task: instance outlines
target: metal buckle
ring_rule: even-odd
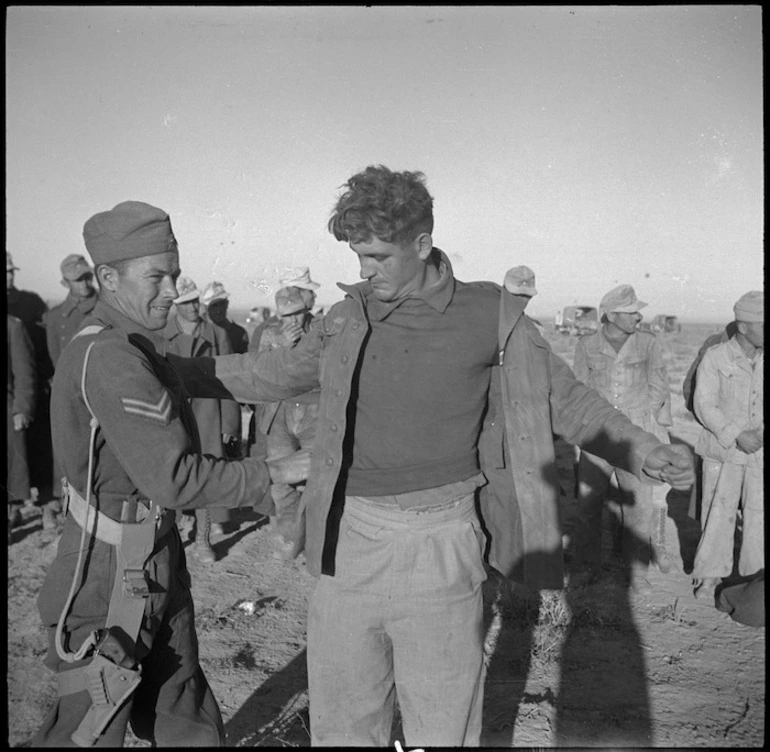
[[[123,586],[124,594],[129,597],[140,598],[144,598],[149,596],[148,575],[144,569],[125,569],[123,576]]]

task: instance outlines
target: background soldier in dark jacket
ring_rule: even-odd
[[[54,480],[52,476],[53,462],[50,420],[50,380],[53,375],[53,366],[49,357],[43,320],[48,309],[46,304],[37,293],[15,288],[15,271],[20,270],[14,264],[10,253],[7,253],[7,313],[16,317],[22,321],[34,348],[37,383],[36,405],[34,418],[26,431],[26,438],[31,486],[37,488],[39,501],[45,502],[51,499]]]
[[[22,522],[20,508],[23,502],[29,502],[31,495],[25,433],[33,418],[35,408],[36,390],[36,380],[34,354],[32,343],[20,319],[7,314],[7,361],[8,365],[7,398],[7,480],[8,514],[8,540],[11,541],[11,529]]]

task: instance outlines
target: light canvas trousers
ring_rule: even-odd
[[[484,676],[481,584],[486,578],[482,556],[484,539],[471,497],[467,498],[420,511],[376,504],[348,496],[340,523],[335,576],[322,575],[310,599],[308,622],[308,665],[311,737],[313,746],[389,746],[396,698],[399,704],[406,744],[412,747],[479,746]]]
[[[742,513],[742,540],[739,558],[739,573],[743,576],[751,576],[764,568],[764,484],[762,468],[730,463],[725,463],[703,458],[703,497],[701,518],[705,523],[694,561],[693,579],[728,577],[732,573],[735,526],[739,505]]]

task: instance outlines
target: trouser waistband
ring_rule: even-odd
[[[462,498],[443,504],[424,507],[415,507],[404,509],[393,505],[376,503],[363,497],[351,496],[346,496],[344,513],[373,524],[382,524],[395,527],[402,526],[411,528],[436,525],[445,522],[475,519],[476,515],[473,493]]]

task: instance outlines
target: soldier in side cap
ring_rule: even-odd
[[[165,347],[164,354],[172,353],[185,357],[200,357],[232,354],[233,350],[226,332],[202,317],[200,310],[200,293],[194,281],[187,277],[180,277],[177,281],[178,296],[175,300],[171,314],[164,330]],[[202,452],[217,457],[225,457],[224,447],[236,437],[240,429],[240,406],[233,400],[223,400],[195,397],[190,402],[197,424]],[[216,556],[211,544],[211,536],[222,533],[222,525],[230,520],[228,509],[199,508],[194,511],[195,523],[193,551],[200,561],[206,564],[214,564]]]
[[[650,432],[664,443],[668,442],[668,429],[672,424],[669,383],[661,349],[654,335],[637,329],[642,317],[640,312],[647,304],[637,298],[633,287],[624,283],[612,289],[601,301],[602,325],[597,332],[579,339],[575,350],[574,369],[576,377],[594,389],[637,425]],[[668,487],[643,484],[631,474],[615,468],[589,452],[581,451],[578,466],[578,500],[581,512],[575,539],[573,585],[587,584],[600,575],[602,510],[612,477],[616,478],[621,498],[620,508],[612,510],[622,518],[621,531],[623,561],[632,589],[647,592],[650,586],[646,576],[652,553],[661,571],[669,571],[670,563],[665,546],[666,495]]]
[[[732,573],[735,526],[739,508],[743,520],[738,568],[741,576],[753,576],[764,569],[764,433],[763,390],[764,364],[764,292],[750,290],[734,304],[735,334],[730,339],[707,350],[698,366],[694,398],[695,413],[703,428],[695,448],[703,463],[703,532],[695,555],[693,578],[696,597],[713,603],[715,591],[721,580]]]
[[[32,741],[32,746],[122,746],[129,719],[135,734],[157,746],[220,746],[225,742],[221,714],[199,664],[189,578],[182,544],[175,522],[175,509],[248,506],[262,498],[270,481],[301,482],[310,467],[307,452],[265,463],[251,458],[236,462],[201,454],[194,418],[180,373],[186,366],[205,375],[200,359],[163,357],[161,336],[177,293],[176,282],[180,272],[178,247],[166,212],[142,202],[127,201],[88,219],[82,232],[100,284],[99,302],[59,359],[53,385],[54,442],[67,484],[68,511],[54,562],[50,565],[37,604],[50,637],[46,664],[58,673],[57,702]],[[291,392],[274,376],[256,389],[257,399],[279,399]]]
[[[312,448],[316,429],[320,389],[314,389],[290,399],[264,405],[259,417],[258,430],[267,437],[267,458],[284,456],[300,450]],[[310,280],[308,268],[303,268],[290,273],[281,280],[293,283],[279,289],[275,295],[278,322],[267,325],[262,335],[259,346],[260,352],[295,346],[308,331],[313,320],[311,311],[316,299],[315,289],[319,286]],[[283,484],[274,484],[271,491],[275,509],[275,514],[271,521],[281,545],[281,553],[287,558],[298,553],[302,546],[302,524],[299,517],[303,486]]]

